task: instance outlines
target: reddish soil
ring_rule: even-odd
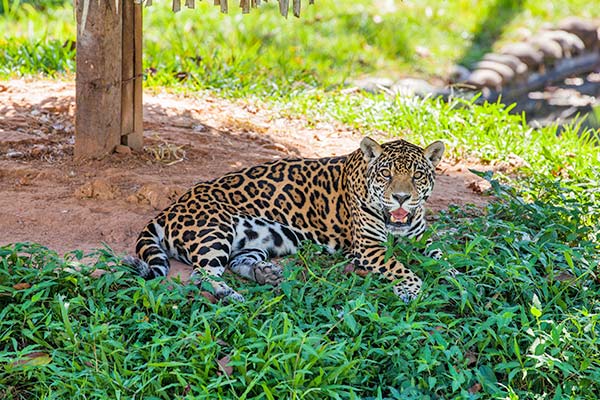
[[[262,109],[260,104],[246,101],[233,102],[215,98],[203,93],[201,97],[183,97],[170,94],[144,95],[145,151],[137,153],[110,155],[98,161],[73,161],[74,123],[74,82],[13,80],[0,82],[0,245],[25,241],[36,242],[62,253],[76,249],[87,251],[106,244],[118,253],[133,253],[137,235],[144,225],[174,198],[196,182],[216,177],[224,173],[257,163],[290,156],[319,157],[345,154],[357,148],[361,136],[350,128],[336,123],[310,123],[304,120],[285,117],[275,111]],[[429,202],[429,208],[435,213],[451,204],[463,205],[469,203],[481,206],[489,199],[480,194],[480,181],[460,162],[444,162],[441,166],[434,194]]]

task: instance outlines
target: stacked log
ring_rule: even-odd
[[[562,80],[572,75],[591,71],[600,65],[600,22],[587,20],[576,17],[570,17],[560,22],[557,26],[544,29],[522,42],[508,44],[501,48],[498,52],[486,54],[481,61],[474,65],[474,69],[459,82],[464,83],[467,87],[482,91],[485,98],[492,99],[497,98],[501,93],[504,98],[511,97],[516,97],[554,82]]]

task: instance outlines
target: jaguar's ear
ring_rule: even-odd
[[[366,161],[370,161],[378,157],[383,151],[381,146],[375,141],[368,137],[362,139],[360,144],[360,148]]]
[[[436,141],[427,146],[424,150],[424,156],[430,160],[434,167],[438,165],[442,158],[445,148],[444,143],[440,141]]]

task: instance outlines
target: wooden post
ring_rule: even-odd
[[[122,87],[121,110],[121,144],[126,145],[135,150],[140,150],[143,146],[143,130],[142,85],[143,81],[142,64],[142,4],[137,4],[132,0],[125,0],[121,2],[123,6],[122,19]]]
[[[111,1],[89,1],[85,29],[82,29],[83,1],[79,0],[76,7],[77,28],[76,79],[76,125],[75,158],[100,157],[113,151],[116,145],[121,144],[121,76],[122,54],[121,50],[122,36],[122,13],[114,9],[115,3]]]
[[[83,0],[78,0],[77,5],[77,22],[76,117],[75,158],[101,157],[112,152],[118,144],[123,144],[139,151],[143,145],[143,130],[142,85],[143,81],[142,60],[142,6],[131,0],[125,0],[118,2],[123,8],[116,11],[116,2],[103,0],[99,1],[89,0],[85,26],[82,30]]]

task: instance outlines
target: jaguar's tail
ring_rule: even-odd
[[[139,275],[145,279],[151,279],[157,277],[166,276],[170,268],[169,259],[168,255],[164,246],[164,231],[162,226],[155,219],[148,224],[140,234],[137,240],[136,247],[136,253],[138,257],[127,256],[123,259],[123,263],[135,268]]]

